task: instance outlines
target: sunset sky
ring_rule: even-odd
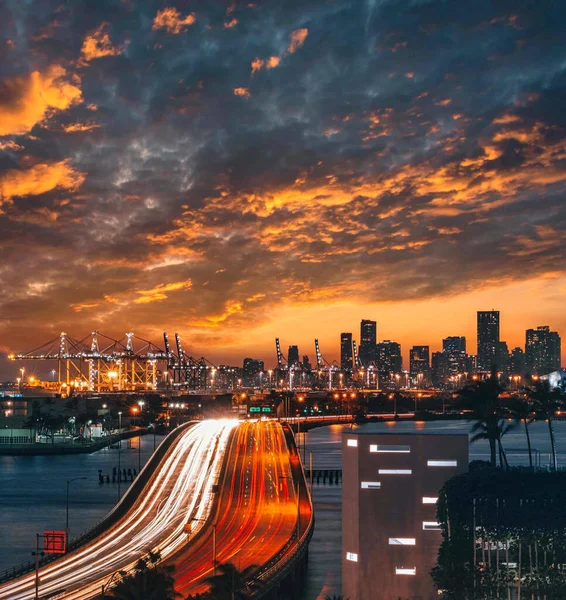
[[[0,4],[0,352],[29,350],[64,331],[79,339],[94,329],[119,338],[128,330],[161,344],[163,331],[180,332],[187,352],[220,363],[240,363],[245,355],[275,363],[274,337],[314,358],[314,336],[328,359],[338,358],[340,331],[353,331],[357,340],[361,318],[378,320],[378,338],[400,341],[406,366],[411,344],[428,344],[437,351],[444,335],[467,335],[469,352],[475,353],[475,310],[501,310],[503,338],[511,347],[524,344],[525,328],[547,324],[565,336],[566,122],[566,4],[554,1],[302,0],[235,2],[121,0],[80,2],[8,0]],[[0,376],[14,376],[19,365],[0,359]]]

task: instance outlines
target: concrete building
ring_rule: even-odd
[[[354,600],[438,600],[438,595],[429,571],[436,565],[438,549],[442,540],[440,529],[436,519],[436,503],[439,491],[447,479],[468,471],[468,434],[402,434],[349,431],[343,433],[342,442],[343,481],[342,494],[342,576],[344,597]]]

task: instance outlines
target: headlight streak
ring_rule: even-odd
[[[40,595],[44,596],[66,590],[64,597],[68,600],[86,600],[100,595],[101,587],[116,570],[130,571],[139,559],[151,550],[158,550],[163,560],[188,541],[183,529],[189,514],[195,514],[195,534],[202,528],[213,504],[212,486],[217,481],[230,433],[237,420],[203,421],[191,428],[178,439],[158,470],[145,488],[131,511],[113,527],[88,545],[45,567],[40,570]],[[35,574],[29,574],[0,586],[0,600],[31,600],[35,597],[34,588]]]

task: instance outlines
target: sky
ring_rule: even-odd
[[[469,352],[475,352],[475,310],[501,310],[502,336],[511,347],[524,344],[525,328],[548,325],[566,335],[565,295],[566,85],[566,4],[557,1],[435,0],[297,0],[250,2],[5,0],[0,9],[0,353],[29,350],[63,332],[80,339],[95,329],[118,339],[128,330],[160,344],[163,331],[180,333],[187,352],[220,363],[238,363],[247,355],[275,364],[275,336],[313,357],[316,336],[327,359],[338,358],[340,331],[352,331],[358,339],[360,318],[378,321],[378,338],[400,341],[406,363],[412,344],[428,344],[436,351],[445,335],[467,335]],[[14,375],[20,365],[1,359],[0,376]]]

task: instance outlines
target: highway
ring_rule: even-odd
[[[180,435],[164,458],[130,511],[101,536],[58,560],[40,569],[40,597],[63,598],[67,600],[84,600],[100,596],[102,587],[117,570],[131,570],[139,558],[150,551],[159,551],[163,559],[173,555],[188,539],[183,527],[189,519],[194,518],[195,534],[204,527],[206,519],[215,506],[213,488],[218,479],[231,432],[238,421],[228,420],[200,422]],[[0,586],[0,600],[32,600],[35,596],[35,572],[6,583]]]
[[[298,502],[295,486],[292,478],[291,459],[281,424],[275,421],[248,421],[241,424],[233,440],[228,455],[229,461],[221,491],[220,504],[214,520],[215,527],[210,527],[171,559],[176,568],[176,590],[185,597],[189,594],[201,593],[208,587],[204,580],[213,574],[213,545],[215,540],[217,563],[232,563],[240,570],[269,563],[275,557],[280,561],[295,551],[297,520],[299,509],[301,514],[301,529],[307,525],[311,516],[311,504],[307,501]],[[299,461],[295,454],[292,460]]]

